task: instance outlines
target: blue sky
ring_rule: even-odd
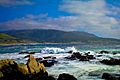
[[[95,35],[103,37],[114,38],[120,39],[120,15],[120,0],[0,0],[0,30],[11,30],[30,29],[54,29],[68,31],[83,31],[95,34]]]

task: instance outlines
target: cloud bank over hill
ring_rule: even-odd
[[[105,37],[117,38],[120,39],[120,33],[119,35],[120,29],[120,20],[119,15],[120,11],[120,7],[117,6],[115,6],[119,4],[117,3],[112,4],[108,3],[108,0],[63,0],[56,6],[58,6],[57,9],[58,11],[66,13],[71,15],[59,15],[56,17],[55,15],[54,17],[49,15],[49,12],[52,11],[52,7],[49,11],[48,9],[48,13],[42,13],[38,15],[30,14],[26,14],[26,16],[19,18],[18,18],[4,22],[1,22],[0,25],[1,30],[21,29],[54,29],[68,31],[83,31],[95,34],[98,36]],[[34,2],[35,4],[35,1],[30,2],[29,0],[22,0],[24,4],[24,1],[27,6],[29,2],[31,5],[36,5],[31,3]],[[8,1],[10,0],[6,0],[6,2],[0,2],[0,4],[2,3],[6,4],[7,1],[10,2]],[[14,2],[18,0],[13,0]],[[18,4],[20,3],[15,3]]]

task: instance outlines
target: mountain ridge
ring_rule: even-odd
[[[108,43],[112,42],[115,43],[119,43],[120,41],[119,39],[108,38],[104,38],[96,36],[96,35],[85,32],[73,31],[64,31],[49,29],[30,29],[28,30],[17,30],[3,31],[1,32],[9,35],[10,35],[19,39],[37,42],[40,43],[73,43],[71,42],[76,43],[92,43],[96,42],[94,43],[101,42],[99,43],[106,42],[110,42]]]

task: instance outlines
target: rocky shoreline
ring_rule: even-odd
[[[8,60],[10,59],[4,60],[0,60],[0,80],[56,80],[54,77],[50,76],[49,75],[45,68],[44,64],[42,63],[37,62],[35,58],[31,55],[29,55],[29,58],[27,64],[18,64],[13,60]],[[77,80],[75,77],[69,74],[63,73],[64,74],[60,74],[57,80]]]
[[[58,59],[54,56],[46,56],[38,58],[35,58],[33,55],[37,54],[34,52],[20,52],[19,55],[23,55],[27,54],[27,56],[24,56],[25,59],[28,58],[26,65],[25,63],[18,63],[14,60],[9,59],[1,60],[0,61],[0,80],[77,80],[77,78],[72,74],[73,75],[66,73],[60,73],[57,77],[57,78],[50,74],[46,69],[46,67],[50,67],[54,65],[55,64],[60,63],[55,59]],[[67,61],[72,61],[70,62],[74,61],[85,62],[90,62],[92,60],[98,60],[95,58],[98,58],[105,55],[106,54],[111,54],[107,51],[100,51],[98,54],[94,55],[96,54],[91,54],[91,52],[87,52],[85,53],[69,51],[70,52],[66,52],[70,55],[66,57],[62,57]],[[90,74],[89,72],[89,76],[100,76],[101,79],[110,80],[120,80],[120,74],[118,73],[112,73],[108,72],[100,73],[101,74],[97,73],[96,74],[91,72]],[[105,59],[97,61],[102,64],[107,65],[113,66],[116,65],[120,65],[120,59],[108,58],[110,59]],[[117,54],[112,54],[114,55],[118,54],[116,53]]]

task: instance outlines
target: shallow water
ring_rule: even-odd
[[[68,73],[75,76],[78,80],[102,80],[101,77],[102,73],[107,72],[119,73],[120,71],[120,67],[119,65],[115,66],[111,66],[102,64],[98,61],[101,59],[107,58],[105,57],[108,56],[116,57],[120,58],[120,54],[119,56],[120,50],[120,45],[115,45],[100,46],[100,45],[95,47],[95,45],[62,45],[54,44],[52,45],[25,45],[9,46],[0,46],[0,59],[14,59],[18,62],[16,63],[25,63],[27,62],[27,58],[24,58],[24,57],[29,54],[18,54],[18,52],[25,51],[34,51],[37,53],[33,55],[34,57],[38,58],[46,56],[54,56],[58,59],[55,59],[59,62],[57,63],[51,67],[46,67],[48,73],[56,78],[57,78],[59,74],[64,73]],[[111,53],[109,54],[104,54],[104,57],[101,57],[94,60],[88,61],[80,61],[76,60],[70,61],[72,60],[67,60],[64,58],[72,54],[66,53],[66,51],[68,47],[73,50],[75,51],[76,50],[82,53],[90,51],[89,52],[92,54],[97,55],[99,51],[104,50],[110,51]],[[50,54],[40,53],[41,51],[42,50],[49,52],[51,51],[55,52],[54,54]],[[113,55],[112,52],[117,52],[117,54],[115,55]],[[75,47],[70,47],[73,46]]]

